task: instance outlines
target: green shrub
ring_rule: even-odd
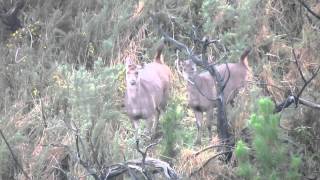
[[[279,123],[280,117],[274,113],[273,115],[274,105],[271,100],[266,98],[259,99],[259,108],[257,113],[252,115],[249,124],[249,128],[251,129],[253,138],[252,143],[252,150],[250,150],[246,144],[242,140],[238,141],[235,152],[239,163],[237,170],[238,175],[246,179],[300,179],[299,168],[301,161],[300,157],[296,156],[292,156],[288,155],[288,150],[287,146],[280,141],[280,132]],[[250,159],[249,156],[250,155],[254,156],[254,160]]]
[[[182,119],[184,115],[183,114],[183,109],[179,102],[177,100],[173,100],[168,106],[165,113],[162,118],[162,124],[163,135],[162,146],[161,154],[165,157],[173,157],[175,154],[175,147],[177,143],[178,139],[178,124]]]
[[[67,99],[69,107],[68,116],[80,130],[80,134],[85,135],[89,134],[94,144],[102,140],[106,142],[102,144],[107,144],[106,141],[111,140],[114,134],[114,130],[118,128],[122,116],[118,109],[119,103],[117,91],[120,83],[118,78],[123,67],[121,64],[113,67],[104,67],[101,58],[95,62],[95,70],[92,72],[87,71],[83,66],[76,70],[69,65],[65,65],[58,68],[57,74],[60,74],[62,83],[56,78],[56,92],[59,97]],[[105,132],[105,138],[100,136]],[[107,136],[111,139],[106,139]]]

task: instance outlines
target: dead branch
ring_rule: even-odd
[[[118,176],[130,170],[133,172],[138,172],[143,175],[144,174],[142,166],[144,166],[145,171],[150,172],[153,174],[158,173],[163,173],[163,174],[166,178],[174,180],[175,179],[179,179],[178,175],[177,174],[173,168],[171,168],[169,164],[165,162],[158,159],[150,158],[146,158],[144,164],[142,164],[141,160],[130,160],[126,162],[122,163],[115,164],[104,168],[104,172],[101,179],[107,179]]]
[[[93,168],[88,165],[88,163],[82,160],[80,155],[79,144],[79,140],[80,138],[77,132],[76,137],[76,146],[77,156],[81,165],[85,168],[88,173],[96,180],[99,180],[100,179],[97,174],[97,171]]]
[[[297,100],[296,96],[291,95],[289,96],[281,103],[275,107],[274,113],[277,113],[282,111],[286,108],[288,107],[293,103],[295,103],[295,105],[298,99]]]
[[[202,59],[204,66],[215,80],[217,89],[216,89],[218,97],[217,105],[218,113],[217,112],[218,117],[217,121],[218,131],[219,138],[223,141],[228,144],[228,139],[230,139],[230,134],[228,130],[228,122],[225,108],[225,104],[224,93],[223,91],[225,87],[228,82],[229,78],[224,82],[224,79],[220,74],[216,68],[215,65],[208,65],[208,58],[206,52],[207,52],[207,48],[210,44],[208,39],[206,38],[205,37],[205,41],[203,44],[202,53]],[[230,73],[228,69],[228,78],[230,75]]]
[[[193,154],[195,156],[197,156],[202,153],[210,149],[217,148],[225,147],[229,148],[233,148],[234,147],[223,144],[219,144],[221,145],[211,145],[204,148],[198,151]]]
[[[297,66],[299,73],[301,77],[305,84],[307,82],[303,74],[300,66],[298,62],[296,54],[294,49],[292,49],[292,53],[294,58],[295,65]]]
[[[299,103],[305,105],[305,106],[313,108],[318,109],[320,110],[320,104],[317,104],[301,98],[299,98]]]
[[[229,154],[233,152],[231,151],[224,151],[226,152],[222,152],[215,155],[211,157],[200,167],[196,170],[192,172],[189,176],[190,177],[191,177],[197,174],[198,173],[208,165],[210,161],[220,156],[225,154]]]
[[[26,179],[30,179],[28,175],[24,170],[22,166],[17,159],[13,151],[4,135],[1,129],[0,130],[0,134],[1,136],[8,148],[15,163],[22,172],[26,178]]]
[[[142,156],[142,165],[144,165],[146,157],[147,157],[147,153],[150,148],[160,143],[161,139],[160,139],[156,142],[151,144],[146,147],[145,151],[142,151],[139,146],[139,139],[137,139],[136,142],[136,146],[137,150]]]
[[[298,100],[299,99],[304,90],[307,86],[309,84],[310,84],[311,81],[317,76],[320,69],[320,64],[319,66],[315,72],[313,73],[311,78],[305,82],[304,86],[303,86],[297,96]]]
[[[315,17],[320,20],[320,16],[318,15],[313,11],[311,9],[304,1],[300,0],[297,1],[311,14]]]
[[[304,75],[298,62],[298,60],[294,49],[292,47],[292,52],[294,59],[295,65],[296,65],[299,72],[300,76],[304,83],[303,87],[300,90],[297,94],[298,95],[292,95],[294,94],[289,95],[284,101],[275,107],[274,113],[276,113],[280,112],[284,109],[288,107],[293,103],[295,103],[296,107],[297,107],[299,103],[309,107],[319,109],[320,105],[320,104],[313,103],[311,102],[300,98],[302,94],[305,89],[318,74],[320,70],[320,64],[318,67],[312,74],[312,76],[307,80]]]
[[[86,169],[87,173],[91,176],[96,180],[106,180],[110,178],[118,176],[124,173],[128,172],[133,179],[138,179],[138,175],[137,172],[145,178],[143,179],[150,179],[147,174],[153,174],[160,173],[164,174],[165,177],[169,179],[178,179],[178,175],[173,168],[171,168],[169,164],[165,162],[160,160],[147,157],[147,153],[150,148],[158,144],[160,140],[147,146],[144,151],[140,149],[138,139],[136,145],[137,150],[142,156],[142,160],[131,160],[105,167],[101,168],[101,171],[97,171],[94,167],[90,166],[89,163],[81,159],[80,151],[79,142],[82,143],[81,139],[78,133],[78,129],[74,123],[76,130],[76,149],[77,157],[81,165]],[[70,129],[73,131],[75,129]]]
[[[200,66],[208,71],[212,76],[217,84],[217,89],[218,99],[217,103],[218,109],[218,130],[219,138],[221,138],[224,142],[228,143],[227,139],[230,139],[230,135],[228,131],[228,126],[224,102],[223,88],[225,83],[223,77],[221,76],[215,66],[215,65],[208,65],[207,49],[210,44],[215,41],[211,41],[207,38],[202,39],[202,59],[198,59],[200,58],[194,54],[192,50],[191,50],[184,44],[172,38],[166,33],[162,29],[158,19],[159,18],[153,17],[154,23],[158,26],[158,30],[160,33],[165,39],[165,40],[169,42],[181,50],[184,50],[192,61],[197,65]]]

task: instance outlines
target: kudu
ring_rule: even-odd
[[[141,68],[130,59],[126,59],[126,86],[125,107],[127,114],[135,129],[137,139],[137,133],[139,126],[139,120],[144,118],[147,122],[147,128],[152,138],[156,135],[159,119],[160,114],[165,108],[167,103],[172,75],[170,68],[166,65],[164,63],[161,56],[161,53],[164,45],[162,44],[158,49],[154,61],[148,64],[145,64],[143,68]]]
[[[187,80],[188,102],[189,107],[192,109],[195,115],[197,130],[197,135],[196,144],[201,144],[201,138],[202,134],[201,129],[201,124],[203,120],[203,113],[206,113],[207,125],[209,136],[209,141],[211,141],[212,135],[211,129],[212,125],[213,117],[213,109],[216,105],[217,95],[215,84],[215,80],[207,70],[201,73],[198,73],[195,63],[191,60],[186,60],[183,64],[183,77]],[[225,104],[232,103],[238,89],[244,86],[248,78],[248,63],[247,58],[250,51],[251,50],[247,50],[241,55],[239,63],[227,63],[219,65],[216,67],[219,73],[223,78],[226,84],[224,90],[224,96]]]

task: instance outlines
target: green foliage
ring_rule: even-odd
[[[88,144],[90,144],[96,148],[96,158],[103,158],[104,154],[105,152],[118,149],[115,147],[108,147],[113,144],[112,140],[114,139],[114,144],[119,145],[119,136],[116,132],[121,120],[122,114],[118,111],[119,104],[117,91],[120,83],[118,80],[124,66],[120,64],[113,67],[104,67],[101,59],[99,59],[94,63],[95,70],[92,72],[86,71],[83,66],[76,70],[69,66],[65,65],[58,68],[57,74],[55,79],[56,83],[56,87],[55,91],[60,98],[66,98],[70,108],[68,112],[69,121],[75,123],[76,127],[80,129],[80,134],[84,139],[88,139]],[[63,80],[63,84],[58,82]],[[57,77],[61,77],[58,81]]]
[[[161,154],[165,157],[173,157],[175,154],[175,148],[178,138],[178,124],[182,119],[184,115],[183,113],[183,109],[182,107],[177,100],[172,100],[174,101],[171,101],[167,108],[165,113],[162,118],[162,123],[163,137]]]
[[[249,161],[249,149],[246,145],[241,139],[240,141],[238,141],[236,146],[235,153],[239,161],[238,171],[237,172],[239,176],[244,177],[252,177],[254,171],[252,166]]]
[[[146,1],[118,0],[76,0],[72,1],[54,0],[31,0],[26,2],[25,8],[18,15],[23,27],[15,32],[10,32],[4,24],[0,21],[0,104],[1,115],[0,126],[3,130],[18,159],[33,179],[50,179],[50,175],[55,175],[53,167],[62,168],[59,163],[64,155],[74,156],[74,132],[68,129],[77,127],[83,143],[80,147],[81,158],[96,168],[103,164],[109,164],[127,159],[140,157],[135,151],[135,140],[130,129],[131,125],[122,111],[121,104],[125,87],[123,82],[125,71],[121,64],[127,55],[139,56],[139,61],[148,62],[154,55],[151,49],[160,38],[149,14],[162,13],[167,20],[163,28],[172,36],[198,51],[201,47],[188,36],[194,26],[199,29],[199,34],[221,39],[223,44],[227,47],[230,59],[237,60],[245,47],[254,45],[253,59],[260,59],[252,67],[260,74],[258,67],[266,63],[275,70],[271,76],[275,85],[283,80],[289,81],[282,78],[292,70],[287,59],[291,57],[288,39],[294,39],[294,46],[302,50],[301,56],[306,61],[301,61],[305,75],[310,76],[313,65],[318,63],[319,49],[319,33],[315,17],[311,16],[306,19],[305,10],[298,2],[281,0],[264,1],[252,0],[230,1],[208,0],[168,0],[160,1],[152,0]],[[286,156],[287,149],[278,140],[279,136],[278,117],[264,115],[270,107],[266,104],[266,109],[259,111],[253,121],[252,131],[259,131],[253,144],[256,162],[249,159],[250,148],[240,143],[239,157],[244,158],[240,163],[242,177],[257,175],[262,168],[269,169],[259,162],[263,161],[267,164],[277,164],[288,173],[283,179],[297,179],[301,176],[298,172],[302,160],[293,156],[291,162]],[[319,135],[318,112],[302,108],[291,113],[296,119],[290,123],[295,129],[292,140],[306,150],[304,174],[310,174],[318,171],[319,164],[318,141],[314,141]],[[191,148],[196,130],[191,113],[181,113],[187,117],[179,117],[181,105],[185,108],[185,101],[175,100],[169,106],[168,115],[163,119],[165,135],[161,148],[164,154],[171,155],[179,145]],[[0,179],[20,179],[21,172],[16,166],[4,142],[0,139]],[[64,169],[67,174],[77,177],[87,174],[74,158],[69,158],[70,170]],[[318,80],[305,90],[303,95],[319,103]],[[176,57],[170,44],[165,52],[165,62],[173,66]],[[241,98],[237,106],[238,110],[232,109],[234,117],[244,113],[249,105],[243,106]],[[0,0],[3,14],[18,0]],[[61,144],[69,152],[55,153],[55,148]],[[278,165],[269,177],[278,176]],[[316,2],[307,2],[312,9],[316,9]],[[181,95],[181,87],[175,87],[178,92],[175,97]],[[266,118],[271,122],[263,124],[258,123]],[[278,76],[279,66],[284,66]],[[183,60],[183,53],[179,53],[179,58]],[[44,120],[48,126],[44,128]],[[85,70],[84,64],[89,64]],[[270,154],[275,157],[269,159]]]
[[[258,11],[257,7],[258,7],[259,0],[246,0],[233,4],[229,5],[217,0],[205,0],[203,4],[204,18],[206,19],[204,27],[205,34],[208,34],[214,37],[222,39],[222,43],[229,49],[232,57],[231,59],[237,59],[242,52],[242,50],[249,46],[253,46],[253,36],[256,32],[257,28],[256,29],[257,23],[260,17],[255,15]]]
[[[250,151],[243,141],[240,140],[237,144],[236,153],[239,163],[238,171],[238,175],[246,179],[299,179],[301,175],[299,173],[299,168],[301,164],[301,158],[296,156],[287,156],[287,148],[285,144],[281,143],[280,138],[279,140],[280,135],[279,122],[280,119],[278,115],[274,114],[273,115],[274,105],[271,100],[266,98],[259,99],[259,108],[257,114],[253,114],[250,119],[249,123],[249,127],[252,131],[253,136],[252,149],[254,149]],[[251,161],[249,157],[249,153],[254,153],[255,161]]]

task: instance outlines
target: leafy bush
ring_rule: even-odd
[[[280,141],[280,134],[279,123],[280,117],[274,113],[273,115],[274,105],[271,100],[266,98],[259,99],[259,109],[257,113],[252,115],[249,123],[249,127],[252,131],[253,135],[252,150],[242,141],[238,141],[235,152],[239,162],[238,171],[238,175],[246,179],[300,179],[299,168],[301,161],[300,157],[293,155],[287,155],[288,151],[287,146]],[[254,153],[255,160],[251,160],[250,155]]]
[[[69,109],[66,115],[68,119],[64,121],[70,123],[70,127],[75,126],[80,129],[80,134],[83,139],[87,139],[88,144],[91,144],[95,148],[97,152],[95,152],[98,159],[104,159],[104,154],[112,149],[113,139],[118,138],[115,132],[119,129],[122,115],[118,109],[120,103],[119,99],[118,88],[122,82],[118,81],[123,68],[122,64],[112,67],[104,67],[101,58],[94,63],[95,70],[92,72],[87,71],[84,67],[80,67],[77,71],[70,66],[66,65],[59,67],[57,72],[54,77],[56,86],[55,90],[59,98],[67,100]]]
[[[161,154],[165,157],[173,157],[175,154],[175,146],[177,142],[178,138],[178,124],[182,119],[184,115],[183,113],[183,109],[179,102],[173,100],[168,106],[165,113],[162,118],[162,123],[163,137]]]
[[[253,37],[257,30],[257,25],[262,17],[254,15],[259,12],[257,11],[261,8],[257,6],[260,4],[264,4],[266,2],[255,0],[249,0],[239,1],[232,3],[228,4],[218,0],[205,0],[202,5],[203,15],[205,20],[204,27],[205,34],[209,35],[214,38],[221,39],[223,44],[228,48],[230,55],[230,59],[238,60],[242,50],[249,46],[252,46],[253,40],[252,42]]]

